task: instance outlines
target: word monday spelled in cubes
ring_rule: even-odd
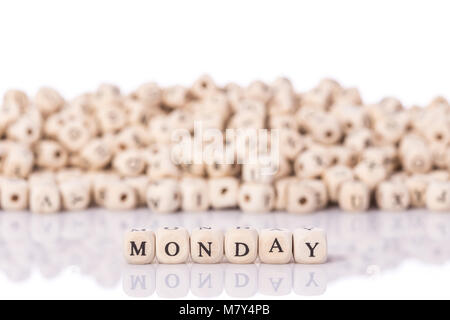
[[[212,227],[199,227],[191,231],[191,235],[184,227],[161,227],[155,232],[145,229],[133,229],[125,234],[124,241],[124,255],[127,262],[131,264],[150,264],[156,260],[160,263],[167,264],[173,264],[186,263],[190,260],[196,263],[209,264],[223,262],[225,257],[229,263],[242,264],[254,263],[258,257],[261,263],[278,264],[285,264],[293,261],[304,264],[314,264],[325,263],[327,259],[327,240],[325,230],[313,227],[307,227],[296,229],[292,232],[287,229],[277,228],[269,228],[258,231],[252,227],[244,226],[239,226],[228,230],[225,234],[220,230]]]

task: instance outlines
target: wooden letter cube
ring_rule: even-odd
[[[154,260],[155,254],[155,235],[152,231],[144,229],[133,229],[130,231],[125,233],[124,242],[124,256],[127,262],[131,264],[150,264]]]
[[[277,264],[284,264],[289,263],[292,257],[292,234],[289,230],[285,229],[272,228],[270,229],[264,229],[260,230],[259,237],[259,258],[262,263]]]
[[[223,178],[213,178],[208,180],[209,195],[211,206],[215,209],[219,209],[232,208],[237,206],[239,187],[239,182],[237,178],[233,177],[225,177]]]
[[[180,187],[179,189],[178,181],[174,179],[162,179],[157,181],[150,183],[147,191],[147,202],[148,206],[152,211],[160,213],[164,213],[175,212],[180,208],[181,200]]]
[[[256,259],[258,254],[258,232],[254,228],[248,227],[236,227],[227,231],[225,235],[225,254],[227,258],[230,263],[245,264],[253,263]]]
[[[208,227],[201,227],[194,229],[191,233],[191,244],[190,248],[192,261],[198,263],[221,263],[224,253],[224,238],[223,233],[219,230],[214,228]]]
[[[17,179],[4,179],[1,184],[1,203],[3,210],[7,211],[16,210],[25,210],[28,205],[28,185],[25,180]]]
[[[294,230],[293,237],[293,242],[294,250],[293,248],[295,262],[305,264],[312,264],[325,263],[327,259],[327,239],[325,231],[321,229],[312,227],[307,227]]]
[[[275,193],[273,188],[271,184],[255,183],[245,183],[241,185],[239,192],[238,201],[240,209],[244,212],[262,212],[260,213],[268,212],[272,210],[275,204]]]
[[[61,204],[60,193],[56,185],[50,184],[36,184],[31,186],[30,193],[30,211],[37,213],[53,213],[58,212],[61,208]]]
[[[180,227],[160,227],[156,232],[156,255],[159,263],[168,264],[175,264],[184,263],[188,261],[190,250],[190,242],[189,235],[188,231],[184,228]]]

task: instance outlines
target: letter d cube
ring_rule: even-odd
[[[153,232],[149,230],[143,229],[133,229],[125,233],[124,242],[124,254],[126,261],[130,264],[150,264],[153,260],[155,256],[155,236]]]
[[[258,254],[258,232],[254,228],[248,227],[241,227],[239,226],[234,228],[227,231],[225,235],[225,254],[227,258],[230,263],[245,264],[253,263],[256,259]]]

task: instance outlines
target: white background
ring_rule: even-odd
[[[119,1],[109,0],[43,1],[1,0],[0,5],[0,93],[15,86],[33,94],[41,84],[53,86],[68,97],[96,88],[101,81],[114,82],[128,92],[144,81],[153,80],[165,85],[177,83],[188,84],[202,73],[210,73],[221,85],[231,80],[244,84],[255,79],[271,80],[280,75],[290,77],[299,90],[307,90],[324,76],[334,77],[345,85],[359,87],[366,102],[375,102],[387,95],[397,96],[407,105],[428,103],[434,95],[448,95],[450,79],[450,46],[448,40],[450,28],[450,4],[446,1],[235,1],[139,1],[135,0]]]

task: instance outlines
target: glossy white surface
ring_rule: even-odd
[[[362,214],[347,214],[334,210],[308,215],[295,215],[283,213],[261,214],[244,214],[236,212],[183,213],[167,215],[156,215],[143,209],[132,212],[112,212],[97,210],[43,216],[26,213],[0,213],[0,299],[11,298],[103,298],[107,299],[138,298],[152,299],[167,298],[205,299],[212,298],[318,299],[327,298],[448,298],[448,288],[450,284],[450,250],[448,245],[450,238],[450,215],[420,211],[411,211],[400,213],[369,212]],[[257,228],[273,226],[291,228],[307,225],[320,226],[328,231],[329,263],[311,266],[294,264],[282,265],[253,264],[249,265],[234,265],[230,264],[206,265],[195,264],[131,266],[124,262],[121,250],[123,231],[133,227],[146,227],[154,229],[162,225],[182,225],[190,229],[200,225],[211,225],[224,229],[234,225],[251,225]]]

